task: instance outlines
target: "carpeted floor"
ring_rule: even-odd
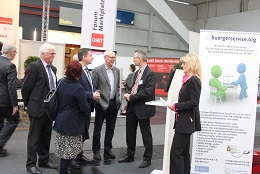
[[[109,160],[105,161],[102,160],[98,165],[86,165],[81,167],[81,169],[70,169],[72,173],[73,174],[104,174],[105,172],[98,169],[99,167],[104,168],[102,166],[109,165],[111,167],[116,164],[118,164],[118,159],[122,158],[125,156],[126,152],[126,148],[115,148],[114,147],[113,152],[116,156],[116,159]],[[163,145],[154,145],[153,148],[153,160],[163,159]],[[144,147],[136,147],[135,160],[136,161],[142,161],[143,157]],[[55,164],[59,165],[59,163],[60,159],[55,156],[54,154],[50,154],[50,160]],[[85,155],[89,158],[93,157],[92,156],[92,152],[90,151],[84,151],[84,155]],[[102,151],[101,154],[103,154]]]

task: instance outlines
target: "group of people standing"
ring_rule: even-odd
[[[57,132],[55,142],[55,155],[61,158],[59,170],[61,174],[66,174],[69,165],[76,168],[83,164],[91,164],[99,162],[102,158],[100,153],[101,147],[100,141],[102,126],[106,119],[106,125],[103,159],[108,160],[116,158],[115,154],[112,151],[112,141],[116,124],[117,114],[121,104],[119,93],[121,80],[120,79],[120,70],[114,66],[116,55],[115,51],[108,50],[104,52],[104,64],[93,69],[90,74],[87,66],[93,62],[92,50],[87,48],[81,48],[78,53],[78,59],[71,62],[67,65],[64,78],[57,80],[56,73],[57,69],[52,64],[56,54],[54,46],[48,43],[44,43],[39,50],[39,55],[40,59],[28,65],[25,74],[21,92],[22,92],[23,102],[30,120],[27,145],[27,158],[26,167],[28,172],[34,174],[40,174],[42,173],[37,166],[46,168],[55,169],[59,167],[49,160],[49,152],[52,128]],[[150,118],[154,116],[156,112],[155,106],[149,105],[145,105],[145,102],[155,100],[155,94],[156,76],[153,70],[147,66],[147,55],[145,51],[141,49],[136,49],[134,55],[133,60],[134,66],[138,66],[139,70],[133,74],[132,85],[128,87],[128,92],[124,95],[124,99],[127,100],[126,121],[126,134],[127,152],[124,158],[118,160],[118,163],[133,162],[136,148],[136,137],[138,124],[139,124],[145,149],[142,162],[138,168],[144,168],[150,166],[153,152],[153,141],[150,123]],[[183,70],[185,74],[182,87],[180,91],[178,103],[172,104],[167,107],[170,109],[176,111],[175,132],[171,152],[171,163],[170,174],[188,174],[190,169],[189,143],[191,134],[195,131],[200,131],[199,106],[199,102],[201,86],[201,69],[199,60],[197,56],[193,54],[188,54],[181,58]],[[3,54],[0,58],[0,94],[1,98],[0,103],[0,126],[4,119],[8,120],[6,125],[0,127],[0,156],[7,156],[7,150],[3,147],[12,134],[19,123],[19,117],[16,87],[16,78],[17,74],[15,65],[9,61],[13,60],[16,54],[16,47],[12,44],[4,44],[3,49]],[[53,127],[53,121],[49,119],[44,110],[44,99],[51,88],[55,88],[59,84],[57,92],[59,101],[57,116]],[[95,109],[95,118],[92,142],[93,159],[88,159],[83,154],[83,145],[84,141],[90,138],[88,130],[90,125],[91,113]],[[6,99],[2,101],[2,96]]]

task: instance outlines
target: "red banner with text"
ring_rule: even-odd
[[[156,73],[157,80],[156,85],[156,95],[163,96],[167,96],[167,92],[164,92],[165,87],[171,70],[175,64],[179,63],[179,59],[181,58],[148,58],[148,59],[147,63],[150,68]]]

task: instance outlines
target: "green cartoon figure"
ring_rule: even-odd
[[[222,70],[220,66],[218,65],[214,65],[211,69],[211,75],[215,78],[211,78],[209,81],[209,86],[214,87],[215,87],[217,91],[216,92],[216,93],[210,95],[213,95],[217,97],[223,97],[223,100],[227,99],[226,98],[226,93],[227,87],[224,87],[221,82],[221,81],[216,78],[219,78],[221,76],[222,72]]]

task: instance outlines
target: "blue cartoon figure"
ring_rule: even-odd
[[[238,79],[237,80],[237,81],[230,83],[233,85],[237,85],[239,84],[241,89],[239,98],[242,99],[245,97],[249,97],[248,96],[246,91],[248,87],[246,81],[246,75],[245,77],[244,73],[246,70],[246,65],[244,63],[240,63],[237,67],[237,72],[241,74],[240,75]]]
[[[222,72],[222,70],[220,66],[218,65],[214,65],[211,69],[211,75],[215,78],[211,78],[209,81],[209,86],[214,87],[216,88],[217,92],[213,94],[210,94],[215,96],[218,97],[223,97],[223,100],[227,99],[226,98],[226,93],[227,87],[224,87],[221,82],[221,81],[217,79],[221,76]]]

